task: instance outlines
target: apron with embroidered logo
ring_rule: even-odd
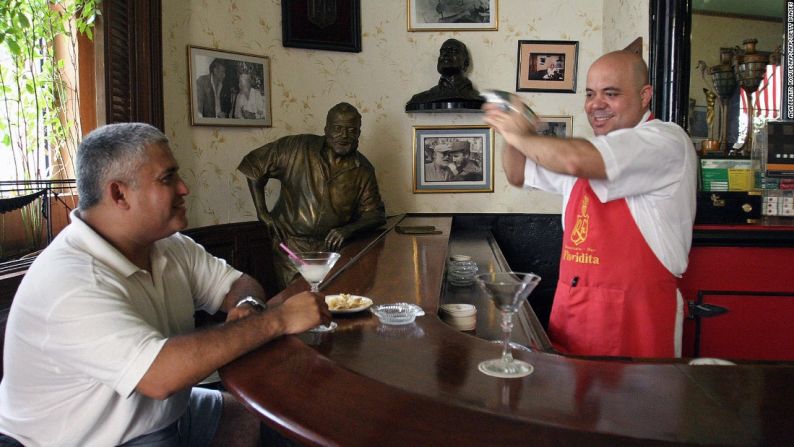
[[[567,205],[559,277],[549,323],[549,336],[555,347],[562,352],[570,354],[645,357],[674,357],[674,332],[676,313],[676,278],[661,263],[648,245],[632,217],[625,199],[601,203],[593,191],[587,179],[577,179]]]

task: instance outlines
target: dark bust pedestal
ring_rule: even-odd
[[[418,103],[410,103],[406,104],[405,110],[407,113],[418,112],[433,112],[456,113],[474,113],[481,112],[481,107],[484,101],[480,100],[457,100],[455,101],[441,101]]]

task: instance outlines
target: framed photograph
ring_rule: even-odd
[[[270,62],[268,57],[190,46],[188,50],[189,88],[191,125],[272,127],[270,73]]]
[[[560,115],[554,116],[548,115],[550,116],[538,116],[542,124],[537,129],[538,134],[547,136],[551,136],[565,138],[571,138],[573,130],[573,117]]]
[[[463,31],[469,31],[498,30],[498,0],[407,0],[408,14],[408,31],[444,31],[448,30]]]
[[[300,48],[350,52],[361,52],[361,25],[360,0],[282,0],[282,30],[283,46]]]
[[[576,83],[578,51],[578,41],[531,41],[521,40],[518,44],[518,59],[516,87],[516,91],[530,91],[568,93],[576,93]]]
[[[413,172],[413,193],[487,192],[493,192],[493,178],[494,174],[493,159],[493,148],[494,132],[490,127],[479,125],[464,125],[460,126],[413,126],[414,167]]]

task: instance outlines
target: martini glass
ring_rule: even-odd
[[[520,360],[515,360],[512,356],[510,345],[510,341],[513,324],[512,319],[513,315],[523,301],[534,289],[542,278],[532,273],[504,272],[491,272],[478,275],[477,282],[485,293],[494,303],[501,312],[502,318],[501,326],[503,331],[503,348],[501,358],[483,361],[478,366],[478,370],[487,375],[503,378],[514,378],[521,377],[531,374],[534,368],[531,364]]]
[[[341,255],[335,252],[298,252],[295,259],[291,255],[289,258],[294,265],[305,280],[309,283],[311,292],[315,293],[319,292],[319,286]],[[329,325],[320,325],[308,330],[311,332],[328,332],[332,331],[337,327],[337,323],[332,321]]]

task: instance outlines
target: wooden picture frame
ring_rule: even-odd
[[[541,123],[537,128],[537,132],[539,135],[559,137],[562,138],[572,138],[573,134],[573,117],[569,115],[547,115],[538,117]]]
[[[498,31],[498,0],[407,0],[407,8],[408,31]]]
[[[270,62],[269,57],[193,46],[188,46],[188,65],[190,116],[192,125],[263,127],[272,127],[271,91],[270,82]],[[217,83],[213,82],[212,70],[220,70],[223,74]]]
[[[283,46],[308,49],[348,52],[361,52],[361,19],[360,0],[282,0],[282,32]]]
[[[520,40],[518,44],[516,90],[521,91],[576,93],[576,86],[578,51],[578,41],[536,41]]]
[[[494,132],[491,127],[480,125],[457,125],[453,126],[413,126],[413,133],[413,193],[453,193],[494,192],[493,184],[494,168],[493,164]]]

